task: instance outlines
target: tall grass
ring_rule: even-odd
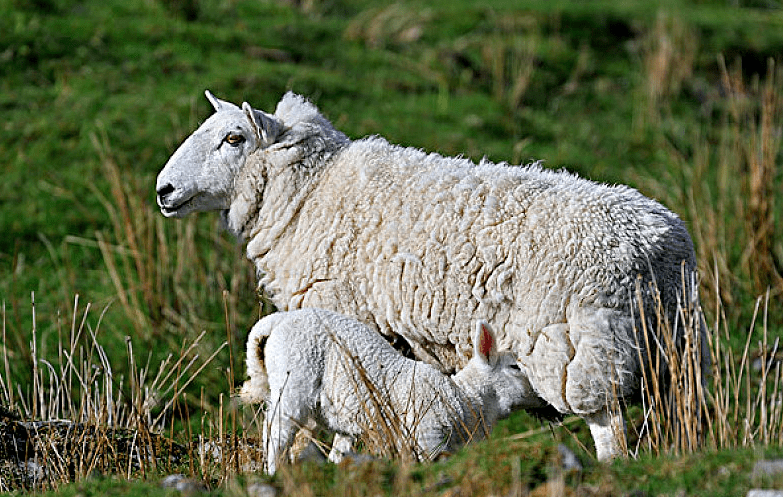
[[[756,75],[747,80],[740,61],[735,61],[730,69],[721,56],[716,61],[720,72],[719,86],[705,98],[704,111],[716,115],[718,124],[686,133],[674,133],[669,129],[677,129],[672,117],[660,116],[669,106],[656,107],[653,112],[665,125],[655,131],[667,155],[669,170],[664,178],[637,178],[642,185],[687,220],[696,246],[700,272],[704,280],[718,283],[702,286],[708,307],[718,302],[729,306],[731,315],[736,315],[734,306],[744,301],[746,295],[764,295],[769,288],[771,301],[778,304],[783,291],[783,246],[780,239],[780,207],[776,202],[776,196],[783,186],[779,166],[781,162],[781,120],[783,116],[783,73],[773,60],[769,60],[766,74],[763,79]],[[650,89],[649,100],[657,99],[656,92]],[[719,299],[714,295],[713,291],[720,291]],[[710,308],[709,312],[719,312],[718,308]]]
[[[229,316],[237,316],[240,306],[244,312],[253,304],[254,273],[251,265],[243,258],[241,245],[213,228],[208,230],[195,216],[177,223],[166,220],[151,203],[152,183],[148,177],[138,178],[121,171],[113,157],[106,136],[93,135],[92,140],[110,187],[109,196],[93,187],[93,192],[100,199],[111,220],[111,230],[95,232],[95,244],[99,249],[123,311],[132,324],[137,336],[166,341],[181,334],[183,329],[197,330],[206,327],[212,330],[222,328],[223,321],[206,322],[201,307],[209,306],[220,315],[223,306],[228,306]],[[204,255],[203,247],[212,247]]]
[[[738,354],[730,345],[729,328],[723,316],[721,302],[714,304],[719,311],[714,322],[702,327],[705,318],[698,302],[679,308],[683,329],[676,331],[665,317],[659,300],[658,313],[651,319],[642,319],[643,327],[649,322],[662,326],[655,341],[647,340],[642,347],[648,350],[659,350],[660,354],[650,354],[642,382],[642,415],[634,427],[635,446],[629,447],[629,454],[638,455],[645,451],[655,454],[683,454],[708,449],[713,450],[783,445],[783,372],[779,355],[779,339],[770,340],[767,317],[769,298],[769,293],[757,301],[752,320],[747,330],[742,351]],[[709,350],[702,351],[694,339],[702,328],[707,334]],[[751,346],[755,342],[759,348],[757,354],[752,354]],[[702,359],[705,353],[710,354],[711,363]],[[641,336],[649,337],[648,329],[644,329]],[[683,341],[673,340],[677,336],[684,337]]]
[[[95,324],[91,323],[91,304],[81,306],[78,296],[74,299],[74,313],[69,322],[58,323],[58,344],[53,357],[39,355],[35,295],[31,295],[33,326],[29,352],[32,359],[32,382],[26,386],[14,383],[10,372],[7,342],[3,342],[3,370],[0,376],[0,403],[6,411],[2,418],[4,455],[0,469],[0,485],[5,490],[20,488],[43,490],[96,473],[115,473],[129,478],[176,467],[185,461],[186,447],[160,434],[172,423],[174,410],[186,389],[226,345],[219,347],[211,356],[204,358],[195,352],[205,333],[191,342],[185,341],[177,354],[170,354],[158,364],[150,363],[150,354],[144,354],[140,363],[130,337],[126,337],[128,375],[119,375],[101,340],[101,322],[108,308],[103,309]],[[5,317],[3,313],[3,338],[5,338]]]
[[[0,466],[0,489],[46,489],[99,472],[129,478],[180,470],[209,482],[221,481],[241,469],[253,468],[260,455],[243,433],[242,421],[230,397],[235,373],[231,348],[242,344],[247,322],[259,314],[252,266],[244,260],[240,244],[197,218],[168,223],[151,203],[151,180],[120,170],[105,133],[91,136],[110,190],[91,189],[111,217],[110,228],[94,232],[94,237],[67,236],[62,247],[49,246],[64,295],[74,290],[76,273],[67,256],[69,246],[99,251],[116,296],[97,316],[91,304],[83,305],[78,294],[67,307],[71,316],[56,315],[55,323],[41,322],[34,293],[30,302],[31,324],[29,343],[14,343],[21,333],[8,334],[5,302],[3,306],[3,367],[0,373],[0,403],[12,417],[0,420],[5,431],[18,434],[20,438],[6,443],[21,443],[22,449],[9,451]],[[23,304],[13,301],[14,314],[22,313]],[[222,385],[212,390],[204,385]],[[104,319],[112,313],[110,325]]]
[[[636,90],[637,94],[634,126],[638,134],[646,127],[659,125],[673,99],[680,93],[693,74],[695,61],[698,50],[698,38],[692,29],[675,14],[659,11],[652,27],[643,34],[638,40],[641,69],[640,81]]]
[[[631,452],[685,453],[704,448],[716,449],[783,444],[783,389],[778,345],[780,326],[767,317],[780,314],[779,298],[783,291],[780,241],[774,236],[778,229],[775,196],[780,189],[781,121],[783,114],[783,75],[773,60],[769,60],[765,77],[751,76],[749,83],[739,60],[729,68],[721,55],[716,59],[720,77],[715,90],[703,95],[703,109],[706,125],[689,133],[679,129],[673,108],[676,97],[689,83],[696,43],[691,32],[675,18],[659,15],[653,28],[642,39],[643,76],[638,91],[644,105],[636,109],[637,130],[644,126],[662,146],[669,164],[666,178],[638,178],[641,185],[686,219],[694,239],[702,282],[700,288],[704,309],[681,308],[682,316],[699,315],[707,326],[712,364],[708,371],[701,363],[693,343],[679,344],[666,340],[657,344],[665,360],[648,368],[671,378],[674,397],[668,397],[657,373],[643,379],[643,414]],[[663,336],[695,336],[697,320],[689,320],[685,330],[664,329]],[[759,295],[751,312],[739,308],[748,295]],[[751,315],[749,323],[737,321],[740,316]],[[654,319],[669,326],[659,315]]]

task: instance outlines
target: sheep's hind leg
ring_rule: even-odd
[[[619,410],[606,407],[594,413],[582,415],[588,425],[595,444],[597,459],[601,461],[608,461],[618,456],[625,454],[627,450],[626,445],[626,428],[625,421]]]
[[[266,457],[266,467],[267,473],[271,475],[275,473],[277,464],[280,462],[283,455],[292,445],[296,431],[300,425],[300,421],[303,417],[301,412],[297,413],[291,413],[281,412],[280,406],[284,404],[280,402],[271,407],[267,415],[268,417],[264,423],[264,428],[262,436],[263,446]]]
[[[353,436],[345,435],[336,432],[333,442],[331,450],[328,457],[329,461],[335,464],[339,464],[347,454],[351,452],[353,448]]]

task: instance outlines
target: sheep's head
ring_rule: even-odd
[[[231,103],[220,100],[207,91],[206,95],[216,112],[184,141],[171,157],[158,176],[156,185],[157,201],[162,213],[167,217],[183,217],[192,212],[229,209],[236,177],[242,169],[249,155],[274,143],[283,128],[283,124],[273,116],[250,107],[247,103],[243,103],[241,108]]]
[[[458,384],[467,385],[481,396],[485,403],[490,399],[490,405],[485,405],[484,408],[494,408],[496,415],[507,416],[513,408],[517,406],[530,395],[531,388],[527,376],[518,364],[516,357],[511,351],[497,351],[497,339],[494,331],[486,321],[480,320],[476,323],[475,331],[472,336],[473,348],[473,356],[466,366],[455,375],[454,379]]]

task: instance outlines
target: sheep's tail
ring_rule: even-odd
[[[262,319],[257,322],[250,331],[247,342],[246,357],[246,366],[249,379],[243,385],[239,393],[240,400],[244,403],[258,403],[268,400],[270,392],[268,377],[264,363],[264,348],[273,328],[273,324],[270,319]]]

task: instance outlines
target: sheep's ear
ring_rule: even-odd
[[[219,99],[212,94],[209,90],[205,90],[206,97],[209,101],[213,107],[215,111],[234,109],[240,109],[236,105],[230,102],[224,101]]]
[[[481,358],[492,365],[495,362],[497,357],[497,346],[495,334],[488,322],[480,319],[476,324],[476,328],[473,339],[474,355]]]
[[[281,122],[273,116],[262,111],[254,109],[246,102],[243,101],[242,108],[254,128],[256,135],[265,145],[269,145],[275,142],[283,127]]]

